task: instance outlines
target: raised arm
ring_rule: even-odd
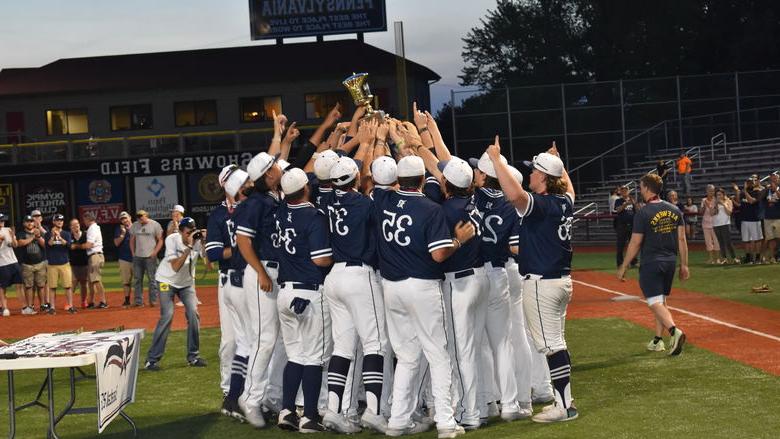
[[[428,127],[433,140],[434,145],[437,157],[441,160],[449,160],[451,157],[450,151],[443,140],[443,138],[439,130],[436,122],[434,118],[430,113],[426,111],[425,113]]]
[[[341,118],[340,107],[340,103],[337,103],[330,111],[320,125],[315,131],[309,139],[309,142],[315,146],[315,147],[320,145],[325,134],[327,130],[331,127]]]
[[[522,186],[512,175],[508,167],[501,159],[501,152],[499,140],[499,136],[496,135],[494,144],[488,146],[487,151],[488,155],[492,161],[500,184],[506,198],[519,212],[526,212],[530,198],[530,194],[524,190]]]
[[[279,159],[284,160],[288,160],[290,151],[292,147],[292,143],[300,136],[300,130],[296,126],[296,122],[293,122],[288,128],[281,143],[280,150],[280,154]]]
[[[276,115],[275,110],[272,110],[273,124],[273,138],[268,150],[268,154],[274,156],[280,152],[281,148],[282,133],[284,129],[287,122],[287,117],[283,114]]]

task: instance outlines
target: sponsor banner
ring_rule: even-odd
[[[124,203],[118,203],[116,204],[84,205],[78,207],[78,212],[79,218],[83,218],[85,213],[90,212],[94,214],[98,224],[116,224],[120,223],[119,216],[124,209]]]
[[[225,199],[224,192],[218,181],[218,173],[214,172],[198,173],[188,175],[189,207],[189,211],[194,214],[197,213],[208,213],[221,203]]]
[[[135,396],[140,346],[140,332],[133,333],[127,332],[122,335],[115,335],[113,342],[106,349],[102,349],[97,352],[95,365],[97,381],[98,399],[98,432],[102,433],[108,424],[119,415],[123,408],[135,400]]]
[[[21,183],[22,207],[24,214],[28,214],[35,209],[40,210],[43,216],[45,217],[58,213],[65,213],[69,211],[69,195],[67,180],[59,181],[48,181],[25,183]]]
[[[14,209],[13,185],[9,183],[4,184],[0,184],[0,212],[5,213],[9,218],[9,222],[7,222],[7,226],[13,224],[15,220]]]
[[[253,156],[250,152],[238,153],[217,154],[183,157],[155,157],[106,161],[99,164],[100,174],[104,176],[115,175],[153,175],[197,171],[214,171],[218,173],[220,169],[234,163],[245,168]]]
[[[253,40],[283,38],[320,35],[387,31],[385,0],[302,0],[290,1],[268,0],[249,0],[250,16],[250,32]]]
[[[78,210],[79,218],[83,217],[83,213],[90,212],[95,213],[98,224],[114,224],[119,223],[119,215],[125,208],[124,196],[125,192],[124,177],[112,177],[94,176],[77,180],[76,189]]]
[[[139,177],[134,177],[135,200],[136,211],[141,210],[145,210],[149,213],[149,217],[153,219],[166,219],[170,217],[170,212],[174,205],[179,204],[178,197],[177,175],[163,175],[161,176]]]

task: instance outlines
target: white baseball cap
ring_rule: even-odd
[[[224,188],[229,176],[236,170],[239,169],[237,165],[232,164],[227,166],[226,166],[221,170],[219,174],[218,179],[220,186]]]
[[[236,197],[238,193],[241,188],[249,178],[249,174],[241,169],[235,169],[228,177],[225,183],[224,187],[225,191],[228,195],[232,197]]]
[[[359,171],[356,162],[352,159],[348,157],[340,157],[331,169],[329,177],[334,184],[340,185],[344,185],[354,181]]]
[[[425,167],[424,162],[422,158],[418,156],[407,156],[398,161],[398,177],[410,177],[425,176]]]
[[[523,177],[522,173],[515,167],[510,165],[508,167],[511,174],[521,185],[523,182]]]
[[[546,153],[541,153],[533,157],[532,162],[525,161],[524,164],[530,168],[536,169],[548,175],[555,177],[560,177],[563,175],[564,165],[561,159],[554,155],[544,152]]]
[[[338,154],[331,150],[326,150],[319,153],[314,162],[314,173],[318,180],[326,180],[330,179],[330,171],[331,169],[339,159]]]
[[[178,212],[184,214],[185,210],[183,206],[177,204],[176,206],[175,204],[171,210],[171,212]]]
[[[256,181],[264,175],[272,166],[275,160],[274,157],[265,152],[261,152],[252,158],[247,166],[247,172],[251,181]]]
[[[278,159],[277,162],[278,165],[282,171],[286,171],[291,165],[289,162],[283,159]]]
[[[308,178],[305,172],[299,168],[292,168],[284,173],[281,179],[281,185],[283,192],[287,195],[289,195],[299,191],[308,184]]]
[[[444,161],[440,161],[437,166],[444,176],[447,181],[460,188],[468,188],[473,180],[473,170],[467,162],[457,157],[452,156],[450,160]]]
[[[397,179],[398,166],[394,159],[388,156],[382,156],[375,159],[371,164],[371,171],[374,182],[381,185],[389,185],[394,183]]]
[[[492,161],[486,152],[478,159],[473,158],[469,159],[469,164],[474,167],[491,177],[498,178]],[[506,164],[507,162],[506,158],[502,155],[500,157],[500,161]]]

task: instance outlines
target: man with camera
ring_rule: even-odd
[[[159,362],[163,356],[173,317],[174,309],[173,296],[177,295],[184,306],[188,324],[187,335],[188,350],[187,359],[189,365],[193,367],[206,367],[206,362],[199,355],[199,316],[197,310],[197,301],[194,285],[195,270],[198,256],[205,257],[205,252],[203,243],[205,236],[204,230],[197,230],[194,219],[186,217],[179,222],[179,232],[169,235],[165,241],[165,256],[156,271],[156,281],[159,285],[160,317],[155,330],[152,343],[147,355],[145,366],[146,370],[156,371],[160,370]]]

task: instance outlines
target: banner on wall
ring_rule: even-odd
[[[23,214],[28,214],[34,210],[40,210],[44,217],[50,216],[56,213],[67,213],[70,205],[69,200],[69,195],[67,180],[49,181],[21,183],[21,194]]]
[[[95,214],[96,220],[99,224],[114,224],[119,223],[119,215],[125,208],[125,199],[124,201],[125,190],[124,179],[120,177],[109,177],[96,176],[78,179],[76,189],[79,218],[83,217],[84,213],[91,212]]]
[[[14,209],[13,185],[9,183],[4,184],[0,184],[0,212],[4,213],[9,216],[10,221],[8,225],[12,224],[15,220]]]
[[[105,176],[114,175],[142,175],[147,176],[172,173],[173,172],[198,172],[216,170],[216,172],[227,165],[236,164],[245,168],[253,156],[249,151],[239,153],[228,153],[181,157],[144,157],[128,159],[106,161],[99,164],[99,173]]]
[[[209,213],[224,200],[225,196],[218,180],[218,174],[214,172],[198,173],[188,175],[188,190],[189,210],[192,214],[205,213]]]
[[[162,219],[169,218],[170,212],[174,205],[179,204],[178,197],[177,175],[161,175],[160,176],[138,177],[134,177],[135,201],[136,210],[145,210],[149,213],[149,217],[155,219]]]

